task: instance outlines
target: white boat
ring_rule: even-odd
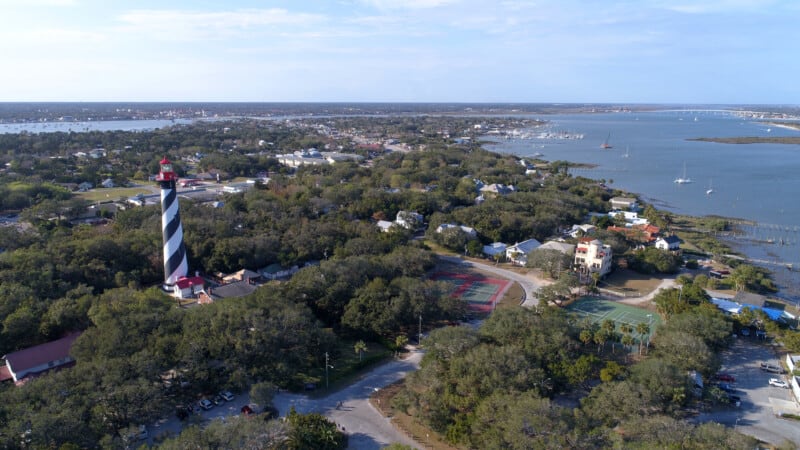
[[[684,161],[683,173],[682,177],[679,177],[674,180],[674,183],[679,184],[686,184],[693,183],[691,179],[687,177],[686,172],[686,165]]]
[[[715,192],[712,185],[712,183],[711,179],[709,183],[709,187],[706,191],[706,195],[710,195],[714,193]]]
[[[621,156],[624,158],[628,158],[630,156],[629,153],[629,149],[626,145],[626,152]]]

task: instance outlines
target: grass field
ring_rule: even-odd
[[[109,200],[115,201],[122,197],[133,197],[139,194],[147,195],[151,195],[153,192],[145,186],[140,187],[126,188],[95,189],[85,192],[76,193],[77,196],[93,203]]]
[[[614,321],[618,328],[621,323],[626,323],[636,328],[637,324],[642,323],[650,324],[650,332],[647,338],[651,337],[656,328],[661,324],[661,319],[658,315],[647,310],[631,306],[610,301],[603,300],[591,297],[587,297],[567,307],[567,309],[578,314],[580,316],[589,318],[594,323],[601,323],[607,319]]]

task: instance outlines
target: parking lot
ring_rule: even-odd
[[[739,337],[735,345],[723,353],[722,368],[720,372],[733,375],[736,380],[734,385],[742,404],[738,407],[721,408],[711,412],[701,414],[695,419],[699,422],[713,421],[727,425],[741,432],[773,444],[779,444],[787,439],[800,444],[800,422],[777,417],[782,413],[800,414],[800,409],[792,394],[790,389],[772,386],[768,383],[770,378],[778,378],[788,381],[787,376],[767,372],[761,369],[761,362],[781,366],[781,362],[770,344],[751,337]]]

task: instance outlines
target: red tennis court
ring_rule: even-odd
[[[450,294],[467,302],[469,308],[478,312],[487,313],[492,310],[495,303],[500,300],[512,283],[511,281],[502,279],[491,278],[478,274],[471,273],[466,274],[443,272],[437,272],[431,276],[431,279],[451,283],[455,288]]]

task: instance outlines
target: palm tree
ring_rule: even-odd
[[[649,324],[645,323],[642,322],[637,324],[636,329],[637,333],[640,335],[639,344],[639,353],[641,356],[642,350],[642,346],[645,334],[649,334],[650,330]]]
[[[604,329],[599,329],[594,333],[593,338],[594,342],[598,345],[598,353],[599,355],[601,350],[608,338],[608,331]]]
[[[401,334],[396,337],[395,342],[396,347],[398,352],[405,347],[405,346],[408,342],[408,338],[405,334]]]
[[[588,345],[593,339],[593,335],[592,331],[588,329],[585,329],[580,332],[579,338],[584,345]]]
[[[363,352],[367,352],[367,347],[366,343],[362,340],[358,340],[354,345],[354,348],[355,352],[359,355],[359,359],[361,362]]]

